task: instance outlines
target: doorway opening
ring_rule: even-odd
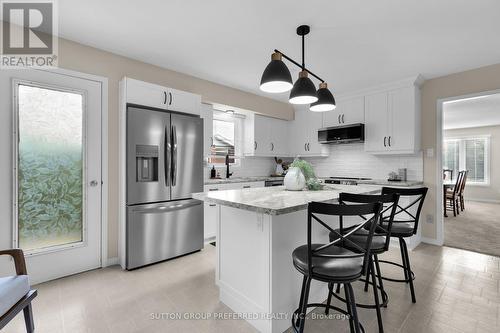
[[[438,233],[438,241],[444,245],[492,255],[500,256],[500,223],[498,219],[500,212],[500,90],[458,97],[438,101],[438,126],[437,159],[438,195],[439,206],[437,219]]]

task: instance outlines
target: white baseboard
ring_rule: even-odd
[[[439,246],[440,246],[444,245],[436,239],[425,237],[421,237],[421,242],[428,244]]]
[[[115,265],[119,265],[119,259],[118,257],[114,257],[112,258],[108,258],[102,261],[102,267],[107,267]]]
[[[466,198],[466,202],[469,201],[478,202],[491,203],[500,204],[500,200],[485,199],[477,198]]]

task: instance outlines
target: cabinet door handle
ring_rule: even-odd
[[[243,189],[250,188],[252,187],[250,185],[246,185],[242,187],[245,188]]]
[[[391,136],[389,136],[388,139],[388,144],[390,148],[391,146]]]
[[[310,151],[310,143],[307,143],[307,150]]]
[[[275,144],[271,143],[271,151],[274,151],[274,145]]]
[[[218,188],[211,188],[213,189],[209,189],[209,191],[218,191]]]
[[[173,96],[171,92],[169,92],[169,94],[170,100],[169,105],[172,105]]]
[[[217,205],[215,204],[209,204],[210,207],[215,207]]]
[[[257,147],[258,145],[256,141],[254,141],[254,150],[257,150]]]
[[[307,143],[305,143],[304,146],[304,150],[307,151]]]
[[[340,125],[341,122],[341,118],[340,120],[341,115],[339,113],[338,118],[338,122]]]
[[[342,114],[342,123],[345,123],[344,118],[344,116],[346,115]]]
[[[386,140],[387,142],[387,137],[384,137],[384,147],[387,147]]]
[[[167,102],[167,94],[164,90],[163,95],[164,93],[164,100],[163,104],[165,104],[166,106]]]

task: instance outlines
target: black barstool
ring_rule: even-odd
[[[304,330],[307,307],[322,307],[326,308],[327,304],[317,303],[308,303],[310,284],[312,280],[344,285],[347,311],[333,306],[328,307],[349,316],[351,332],[359,333],[364,331],[358,319],[354,294],[351,283],[359,280],[362,276],[366,275],[371,255],[371,244],[375,228],[378,222],[382,207],[382,203],[377,203],[350,205],[345,205],[311,202],[308,206],[307,239],[307,244],[296,248],[292,254],[294,267],[303,275],[303,280],[299,305],[292,319],[292,326],[296,332],[302,333]],[[329,243],[323,244],[312,243],[312,220],[331,232],[336,233],[327,223],[320,219],[317,215],[342,216],[369,216],[350,232],[344,235],[339,233],[339,238]],[[369,232],[363,248],[350,240],[354,233],[366,227]],[[334,246],[341,242],[351,244],[358,252],[354,252],[342,247]]]
[[[379,260],[380,263],[384,263],[394,265],[402,268],[404,273],[404,279],[397,279],[385,277],[379,273],[381,279],[394,282],[409,283],[412,302],[416,303],[413,281],[415,277],[414,273],[411,269],[407,246],[405,239],[410,237],[416,234],[418,229],[420,214],[428,189],[427,187],[417,188],[398,188],[382,187],[382,194],[398,194],[400,198],[393,222],[390,237],[398,238],[401,252],[402,264],[384,260]],[[402,204],[403,199],[408,199],[409,204],[405,205]],[[388,225],[390,221],[383,219],[383,225]]]
[[[383,332],[383,325],[380,307],[386,307],[389,299],[384,289],[383,282],[381,278],[378,255],[387,251],[389,247],[392,225],[398,204],[399,198],[399,194],[369,195],[345,193],[340,193],[339,198],[339,204],[362,204],[379,202],[384,205],[379,221],[372,239],[370,264],[368,266],[367,277],[364,279],[365,285],[364,291],[368,291],[368,285],[371,284],[373,288],[375,304],[363,304],[357,303],[356,307],[376,309],[379,329],[379,332]],[[366,243],[369,232],[365,227],[355,232],[350,240],[357,244],[357,247],[363,247]],[[344,227],[343,216],[339,217],[340,223],[336,233],[330,232],[330,241],[334,241],[338,238],[338,234],[345,234],[357,227],[357,225]],[[326,309],[324,313],[328,314],[332,296],[346,303],[346,299],[338,295],[340,291],[340,285],[337,285],[337,291],[333,294],[333,283],[330,283]],[[336,245],[341,246],[355,252],[358,250],[346,242],[341,242]],[[382,302],[378,302],[378,290],[380,290]],[[374,277],[378,275],[378,284]],[[370,283],[369,276],[374,276]],[[384,226],[383,221],[389,222]],[[363,215],[359,217],[366,219]]]

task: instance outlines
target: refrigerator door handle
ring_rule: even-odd
[[[167,127],[165,125],[164,132],[164,168],[165,184],[166,186],[170,186],[169,165],[169,161],[170,161],[169,157],[171,153],[171,145],[169,139]]]
[[[175,203],[164,205],[157,205],[150,207],[140,207],[134,208],[131,210],[135,213],[144,213],[142,214],[151,213],[161,213],[179,210],[199,205],[202,203],[201,201],[192,199],[194,200],[189,200],[188,202],[182,203]]]
[[[172,172],[172,186],[176,186],[177,170],[177,137],[176,126],[172,126],[172,168],[171,166]]]

